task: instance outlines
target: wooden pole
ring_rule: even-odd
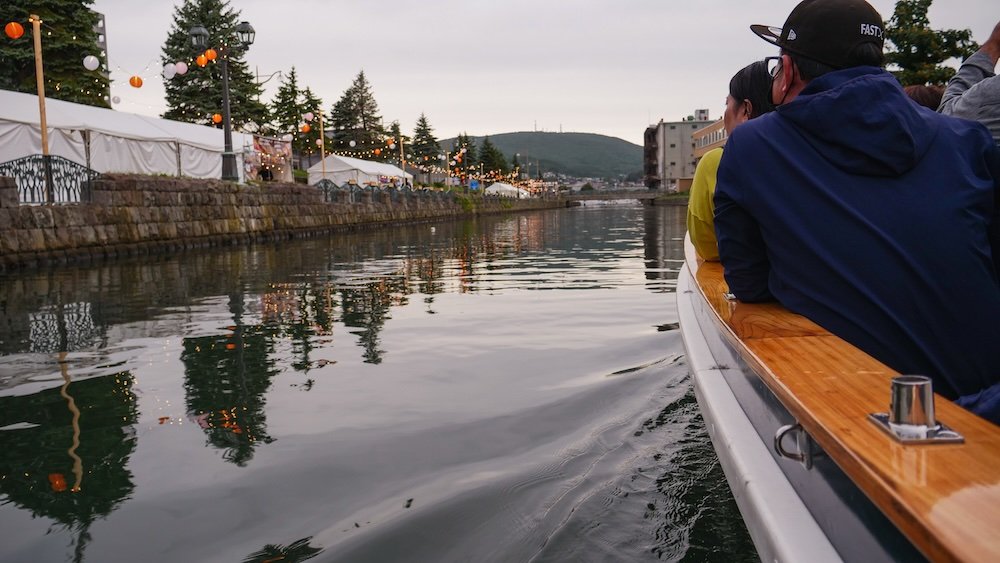
[[[40,28],[41,20],[38,15],[31,14],[28,19],[32,24],[33,34],[37,90],[39,107],[41,135],[41,142],[42,154],[46,156],[49,154],[47,132],[47,125],[45,105],[44,83]]]
[[[400,157],[401,167],[403,173],[403,180],[404,186],[406,182],[405,173],[406,175],[405,168],[406,164],[404,152],[403,139],[403,135],[400,128],[399,141]]]

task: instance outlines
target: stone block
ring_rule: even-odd
[[[19,235],[19,239],[21,242],[22,251],[31,252],[38,252],[45,249],[45,235],[43,229],[34,228],[21,231],[23,234],[23,238]]]
[[[0,177],[0,208],[15,208],[19,207],[19,198],[17,185],[15,179],[11,177]]]
[[[0,255],[6,255],[16,253],[20,251],[20,245],[17,234],[18,231],[11,229],[3,229],[0,233]]]
[[[49,229],[56,227],[53,217],[52,207],[48,206],[31,206],[31,213],[34,219],[34,224],[36,228]]]
[[[95,228],[92,226],[86,225],[88,226],[80,226],[80,240],[84,246],[92,246],[97,244],[97,236]]]

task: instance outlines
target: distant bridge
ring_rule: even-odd
[[[601,191],[595,190],[584,192],[575,192],[561,195],[569,202],[574,201],[597,200],[639,200],[645,202],[661,196],[664,192],[652,190],[628,191]]]

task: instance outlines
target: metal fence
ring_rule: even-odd
[[[0,176],[14,177],[18,187],[19,202],[29,204],[58,203],[73,203],[90,202],[92,198],[92,184],[101,174],[85,166],[60,156],[31,155],[0,164]]]

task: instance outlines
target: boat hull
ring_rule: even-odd
[[[698,401],[715,449],[749,532],[763,561],[920,561],[925,559],[835,463],[816,448],[809,465],[781,456],[773,446],[776,433],[784,426],[795,424],[795,420],[742,356],[719,325],[717,317],[700,290],[686,264],[679,275],[677,290],[679,320]]]

